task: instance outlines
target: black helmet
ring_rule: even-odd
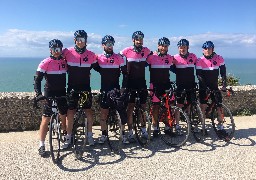
[[[87,33],[83,30],[78,30],[74,33],[74,37],[75,39],[79,37],[87,39]]]
[[[178,47],[183,46],[189,46],[189,41],[185,39],[181,39],[177,44]]]
[[[105,43],[110,42],[114,44],[115,42],[114,38],[112,36],[108,35],[107,35],[103,37],[102,40],[102,44],[107,44]]]
[[[62,48],[63,47],[63,43],[59,40],[58,39],[54,39],[50,41],[49,44],[49,48],[58,48],[56,47]]]
[[[158,44],[159,45],[165,45],[169,46],[170,44],[170,42],[168,38],[164,37],[163,37],[159,39]]]
[[[214,45],[212,41],[206,41],[202,46],[203,49],[212,48],[214,48]]]
[[[144,35],[141,31],[137,31],[132,34],[132,39],[138,39],[138,37],[140,37],[144,38]]]

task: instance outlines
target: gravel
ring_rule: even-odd
[[[57,165],[52,162],[50,157],[40,158],[37,151],[38,147],[38,131],[13,132],[7,133],[0,133],[0,179],[98,179],[134,179],[138,180],[143,179],[236,179],[256,179],[256,150],[255,146],[256,136],[256,115],[252,116],[235,117],[236,127],[236,131],[235,138],[228,143],[218,140],[211,128],[210,131],[210,137],[207,138],[204,143],[196,143],[193,138],[190,138],[186,145],[179,149],[172,148],[167,146],[159,139],[152,142],[148,148],[142,148],[136,144],[131,144],[124,147],[120,155],[112,154],[107,145],[97,145],[93,148],[88,148],[80,160],[76,160],[71,150],[62,152],[60,163]],[[95,127],[95,139],[98,134],[98,127]]]

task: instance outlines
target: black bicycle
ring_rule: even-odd
[[[43,96],[38,99],[35,99],[34,106],[34,107],[38,109],[37,103],[38,101],[46,99],[48,103],[49,102],[53,102],[51,104],[47,103],[44,105],[49,107],[46,108],[51,108],[52,112],[53,112],[50,119],[49,126],[49,137],[50,153],[53,163],[57,163],[59,162],[60,154],[60,142],[63,141],[64,141],[63,136],[63,135],[61,132],[61,122],[59,118],[59,111],[57,105],[57,101],[60,99],[66,98],[66,96],[56,97],[47,98],[44,96]]]
[[[129,100],[132,93],[136,94],[135,95],[135,105],[133,111],[133,130],[134,128],[136,138],[139,144],[144,147],[146,145],[150,142],[151,124],[151,120],[147,112],[142,106],[140,100],[140,94],[147,90],[130,89],[129,91],[128,89]],[[146,138],[143,134],[142,128],[146,128],[146,130],[148,135]]]
[[[206,135],[206,129],[205,120],[202,111],[200,107],[200,102],[199,104],[197,93],[198,95],[198,90],[197,85],[195,88],[189,89],[184,89],[181,94],[181,98],[183,98],[185,99],[185,103],[183,109],[182,107],[183,111],[184,111],[188,113],[191,127],[191,131],[194,137],[197,142],[202,142],[204,139]],[[186,96],[190,93],[190,97]],[[188,98],[190,98],[189,100],[188,102]]]
[[[219,102],[219,101],[221,97],[221,91],[219,90],[211,90],[209,89],[205,92],[207,92],[207,97],[206,99],[208,100],[207,104],[206,113],[206,117],[210,118],[211,120],[212,125],[215,132],[219,138],[227,142],[231,140],[233,138],[235,130],[235,124],[234,119],[231,112],[228,107],[224,104]],[[234,93],[232,89],[233,88],[231,88],[227,90],[228,94],[232,94]]]
[[[71,99],[74,94],[77,94],[78,96],[78,102],[75,115],[74,116],[74,122],[73,124],[72,135],[73,151],[77,159],[80,159],[84,151],[84,147],[86,146],[87,134],[87,118],[84,109],[84,105],[89,102],[91,94],[91,92],[87,91],[76,91],[72,90],[69,95],[69,99]]]
[[[120,93],[118,91],[114,90],[111,91],[107,93],[106,92],[102,92],[102,97],[106,97],[106,101],[108,102],[109,106],[109,111],[106,123],[107,125],[107,140],[110,150],[114,152],[115,153],[119,154],[122,148],[122,144],[123,138],[122,134],[124,130],[124,125],[122,125],[121,117],[120,116],[119,112],[126,113],[126,111],[124,106],[125,105],[120,103],[125,103],[124,100],[125,102],[124,98],[122,98]]]

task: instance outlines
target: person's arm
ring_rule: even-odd
[[[177,65],[173,64],[170,66],[170,71],[174,73],[175,75],[176,73],[176,66]]]
[[[101,72],[101,68],[98,63],[98,62],[94,63],[93,63],[91,67],[96,71],[100,73]]]
[[[227,82],[226,72],[226,68],[225,64],[223,65],[221,65],[220,68],[220,72],[222,80],[222,90],[226,90]]]
[[[37,71],[35,76],[34,77],[34,89],[36,93],[36,97],[40,95],[42,95],[41,88],[41,82],[44,76],[44,73],[39,71]]]

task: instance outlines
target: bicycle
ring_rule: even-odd
[[[227,106],[222,103],[218,103],[221,95],[221,91],[219,90],[213,90],[207,89],[206,94],[207,92],[207,98],[206,96],[207,104],[206,113],[206,117],[210,117],[212,125],[214,130],[216,134],[219,138],[220,139],[225,141],[228,142],[233,138],[235,130],[235,124],[234,119],[231,112],[227,107]],[[232,89],[233,88],[231,88],[227,90],[228,94],[232,93],[233,94],[234,93]]]
[[[195,88],[189,89],[188,90],[184,89],[181,94],[181,98],[184,98],[185,100],[184,106],[183,109],[182,107],[183,111],[188,111],[191,128],[191,131],[194,137],[197,142],[202,142],[204,139],[207,133],[206,129],[205,120],[203,116],[202,110],[201,110],[199,101],[198,100],[197,95],[198,90],[197,85]],[[188,92],[190,95],[190,102],[189,104],[187,98]]]
[[[38,99],[35,99],[34,103],[34,107],[37,109],[41,108],[37,106],[37,102],[43,100],[47,99],[47,102],[52,102],[50,106],[50,104],[44,104],[50,108],[51,108],[53,113],[52,114],[50,118],[49,127],[49,139],[50,153],[53,163],[57,163],[59,162],[60,154],[60,141],[63,141],[63,137],[62,139],[63,134],[61,132],[61,122],[59,118],[59,111],[57,105],[57,101],[60,99],[66,98],[66,96],[54,97],[47,98],[44,96],[43,96]]]
[[[135,132],[135,135],[138,142],[142,147],[146,146],[150,142],[151,124],[151,119],[147,111],[145,111],[141,104],[140,99],[140,93],[143,93],[144,90],[132,89],[131,88],[128,92],[129,100],[132,93],[135,93],[135,105],[133,111],[133,128]],[[142,134],[142,128],[146,128],[147,130],[148,136],[146,139]]]
[[[175,107],[174,89],[173,87],[168,90],[165,90],[165,94],[159,97],[160,101],[159,114],[157,120],[157,129],[159,130],[159,134],[162,140],[168,145],[174,147],[179,147],[185,144],[190,134],[190,122],[187,117],[186,113],[180,108],[176,106]],[[176,115],[178,113],[180,113],[180,118],[179,122],[177,122]],[[180,128],[180,129],[179,133],[176,128],[178,124]],[[155,94],[155,90],[153,90],[153,94]]]
[[[73,98],[71,97],[75,94],[78,94],[78,101],[75,115],[74,116],[74,120],[72,132],[72,139],[73,153],[74,153],[76,158],[79,159],[80,159],[82,155],[84,150],[82,149],[86,146],[87,134],[87,119],[86,115],[84,111],[84,106],[87,102],[88,104],[89,97],[91,93],[87,91],[77,91],[71,90],[70,95],[69,93],[69,98]],[[92,93],[93,95],[98,93]]]
[[[107,140],[110,150],[118,154],[119,154],[121,149],[122,149],[122,139],[123,141],[122,133],[124,130],[118,108],[122,107],[117,103],[119,102],[124,103],[124,100],[119,96],[116,95],[117,91],[115,91],[113,90],[106,94],[106,92],[102,92],[103,94],[102,98],[103,97],[106,97],[109,104],[109,111],[106,123],[107,125]],[[126,112],[127,111],[123,112],[126,113]]]

